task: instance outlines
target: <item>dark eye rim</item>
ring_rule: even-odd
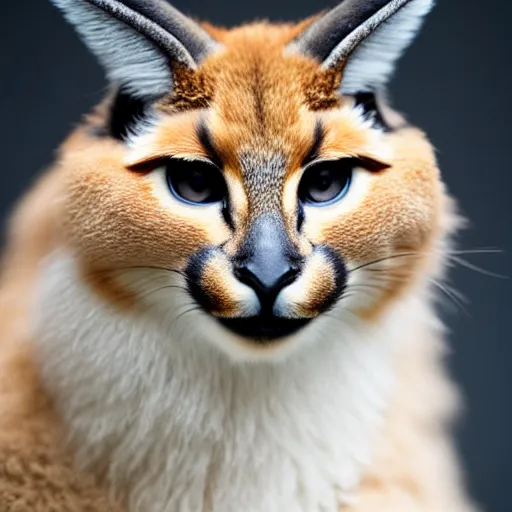
[[[380,172],[391,167],[389,164],[367,157],[347,157],[336,159],[321,159],[313,161],[304,168],[301,179],[299,183],[298,194],[300,202],[305,205],[315,207],[320,207],[329,206],[341,200],[347,193],[352,183],[354,170],[357,168],[362,168],[372,172]],[[347,180],[346,184],[335,197],[327,201],[319,202],[307,200],[301,190],[305,176],[317,166],[321,168],[326,165],[344,165],[345,169],[350,171]]]
[[[344,159],[330,160],[318,160],[310,164],[305,168],[300,181],[298,191],[299,200],[305,205],[315,207],[323,207],[331,205],[342,199],[347,193],[352,181],[354,167],[357,167],[357,160],[350,158],[342,158]],[[340,174],[344,172],[347,172],[345,185],[341,189],[334,197],[326,201],[315,201],[308,198],[308,194],[303,190],[307,183],[308,174],[314,173],[317,166],[319,171],[324,170],[326,165],[339,168],[334,170]]]
[[[165,171],[165,179],[171,193],[176,199],[182,203],[190,205],[195,207],[208,206],[215,204],[221,204],[227,199],[227,185],[222,172],[219,167],[212,163],[204,160],[187,160],[180,158],[169,158],[160,162],[159,167],[163,167]],[[177,191],[172,178],[178,175],[187,173],[186,167],[194,168],[196,172],[198,167],[209,168],[207,172],[215,176],[221,186],[221,193],[218,198],[212,200],[202,201],[192,201],[186,198]],[[171,170],[170,165],[174,166]]]

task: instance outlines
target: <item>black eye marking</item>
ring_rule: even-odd
[[[305,217],[304,206],[302,201],[298,201],[297,210],[297,231],[300,232],[302,227],[304,223]]]
[[[333,204],[343,198],[349,190],[351,183],[354,169],[358,167],[362,167],[375,172],[380,171],[390,166],[367,157],[360,158],[347,158],[336,160],[331,160],[319,161],[311,164],[306,168],[299,184],[298,195],[299,199],[302,204],[317,206],[325,206]]]
[[[303,161],[302,165],[305,166],[314,160],[319,157],[319,151],[325,137],[325,129],[323,124],[321,120],[317,120],[313,136],[313,142],[306,156]]]
[[[220,169],[224,168],[223,167],[222,161],[213,141],[212,136],[204,120],[201,120],[198,126],[197,125],[196,133],[199,141],[205,150],[209,159]]]
[[[224,220],[229,228],[233,231],[235,230],[235,227],[233,219],[231,212],[231,208],[229,198],[227,195],[222,204],[222,210],[221,210]]]
[[[219,169],[211,163],[200,161],[188,161],[176,158],[169,158],[164,161],[166,173],[167,182],[171,191],[175,197],[185,203],[196,205],[201,205],[227,201],[227,189],[225,181]]]

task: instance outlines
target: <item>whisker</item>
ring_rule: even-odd
[[[178,289],[188,293],[188,289],[182,286],[178,285],[165,285],[152,290],[151,290],[145,293],[135,294],[136,297],[142,299],[146,298],[151,295],[155,293],[157,293],[165,289]]]
[[[509,279],[509,277],[483,269],[480,267],[460,257],[460,255],[496,254],[502,253],[503,251],[496,248],[483,248],[479,249],[456,250],[444,252],[449,260],[457,263],[464,267],[478,272],[482,274],[504,279]],[[351,273],[364,268],[372,267],[372,266],[385,261],[403,257],[417,257],[426,256],[430,254],[434,254],[434,251],[426,252],[411,252],[401,253],[391,255],[367,262],[349,270],[349,273]],[[377,269],[380,270],[387,270],[385,269]]]
[[[458,250],[452,251],[448,251],[448,254],[452,255],[471,254],[494,254],[503,253],[504,251],[500,249],[496,248],[482,248],[478,249]]]
[[[109,273],[114,272],[134,270],[141,270],[145,269],[152,270],[159,270],[167,272],[174,273],[186,278],[187,276],[185,272],[181,270],[166,267],[145,265],[136,265],[134,266],[130,266],[113,268],[93,270],[87,276],[92,276],[98,274]]]
[[[450,261],[453,261],[466,268],[477,272],[481,274],[501,279],[509,279],[509,277],[501,274],[495,273],[491,271],[486,270],[460,257],[454,256],[450,254],[448,256]]]
[[[429,278],[429,281],[446,295],[456,307],[464,312],[468,316],[470,316],[468,311],[464,304],[468,303],[467,298],[448,284],[442,283],[433,278]],[[373,279],[380,283],[403,282],[407,282],[407,276],[412,276],[414,272],[408,272],[407,275],[398,276],[390,274],[389,270],[380,268],[371,268],[367,270],[380,274],[376,278],[374,275]],[[349,286],[349,290],[357,290],[358,287],[363,287],[372,288],[376,290],[380,290],[384,289],[384,286],[373,284],[360,283]],[[348,297],[354,294],[347,294],[342,297]]]
[[[352,269],[348,270],[349,273],[352,273],[356,271],[382,262],[399,258],[404,257],[420,257],[421,255],[420,253],[412,252],[402,253],[391,255],[374,260],[360,265]]]
[[[169,329],[172,330],[173,325],[178,322],[178,320],[189,313],[191,313],[195,311],[202,310],[201,306],[196,305],[192,307],[191,307],[178,315],[175,317],[170,326]]]
[[[156,276],[152,275],[148,280],[147,276],[143,276],[136,280],[134,280],[127,284],[130,289],[134,287],[137,288],[142,286],[142,287],[146,288],[153,283],[156,283],[162,280],[162,276]]]
[[[365,284],[358,284],[349,286],[350,291],[355,291],[359,290],[362,293],[364,293],[369,296],[372,297],[373,295],[370,290],[375,290],[380,291],[384,288],[383,287],[375,285]],[[350,296],[349,294],[344,294],[341,298],[346,298]]]
[[[436,280],[430,277],[429,281],[433,284],[440,290],[460,309],[463,313],[469,317],[471,316],[468,311],[463,302],[467,302],[467,299],[458,292],[451,287],[447,285],[443,284]]]
[[[335,320],[342,324],[343,326],[347,327],[347,322],[346,322],[341,318],[333,314],[325,313],[324,312],[324,316]],[[348,308],[344,308],[343,311],[344,313],[348,313],[350,314],[358,320],[359,320],[359,317],[355,312]]]

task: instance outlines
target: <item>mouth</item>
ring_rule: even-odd
[[[279,318],[272,315],[265,314],[251,317],[225,318],[218,318],[219,322],[224,326],[236,334],[249,339],[258,343],[266,343],[292,335],[308,324],[312,319],[293,319]]]

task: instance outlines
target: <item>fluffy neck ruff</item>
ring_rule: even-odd
[[[37,303],[36,338],[44,381],[68,429],[79,466],[93,471],[105,481],[114,495],[122,499],[130,512],[222,511],[227,512],[334,512],[349,499],[367,466],[371,464],[373,443],[382,423],[394,382],[394,356],[418,323],[424,325],[430,314],[418,297],[411,297],[399,304],[374,328],[361,325],[345,329],[340,322],[333,322],[314,339],[281,362],[235,363],[204,340],[187,338],[184,332],[175,336],[152,319],[119,313],[95,296],[80,280],[72,256],[54,255],[45,268]]]

